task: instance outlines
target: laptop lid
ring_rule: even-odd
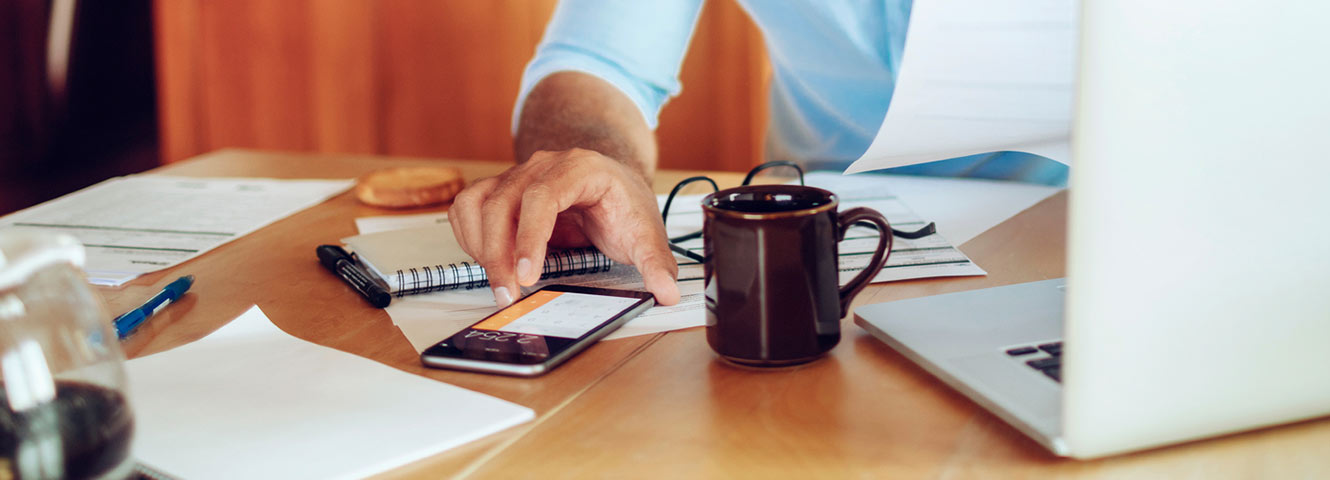
[[[1327,2],[1232,3],[1203,0],[1087,0],[1083,7],[1080,76],[1071,176],[1063,406],[1064,435],[1074,456],[1091,457],[1323,415],[1330,409],[1330,273],[1330,64]]]

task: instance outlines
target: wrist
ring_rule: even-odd
[[[625,155],[614,155],[592,148],[572,147],[567,149],[557,150],[537,150],[518,163],[543,159],[547,161],[564,162],[605,162],[621,169],[626,174],[631,175],[644,181],[649,187],[654,175],[654,165],[633,156]]]

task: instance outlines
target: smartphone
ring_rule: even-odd
[[[519,376],[536,376],[547,372],[613,331],[626,322],[654,305],[654,297],[646,292],[563,285],[550,285],[532,293],[425,350],[421,355],[422,363],[429,367],[465,370]]]

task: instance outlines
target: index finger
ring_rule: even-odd
[[[480,245],[473,245],[481,254],[475,258],[484,268],[497,303],[501,308],[514,301],[520,292],[513,272],[515,263],[513,231],[516,223],[517,203],[519,199],[516,194],[523,189],[510,183],[499,187],[492,191],[481,207],[482,218]]]
[[[530,286],[539,281],[549,240],[552,234],[559,213],[566,209],[569,204],[546,183],[537,183],[532,185],[523,193],[515,238],[517,255],[516,274],[520,285]]]

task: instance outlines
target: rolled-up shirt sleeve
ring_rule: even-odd
[[[680,93],[679,71],[704,0],[562,0],[556,8],[533,58],[525,69],[512,120],[512,129],[515,134],[524,102],[530,91],[546,76],[560,71],[578,71],[599,77],[617,88],[636,104],[650,128],[656,129],[660,110],[670,98]]]

